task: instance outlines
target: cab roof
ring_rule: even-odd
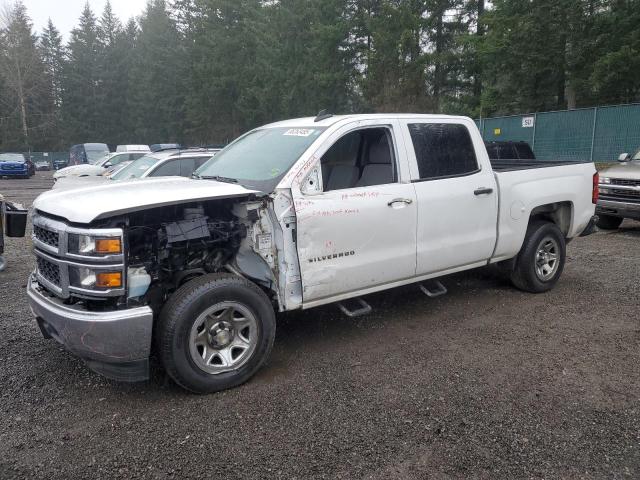
[[[357,114],[335,115],[316,121],[316,117],[303,117],[276,122],[266,125],[260,128],[302,127],[321,127],[326,128],[344,120],[369,120],[394,118],[399,119],[414,119],[418,118],[428,120],[433,120],[447,118],[447,119],[470,120],[469,117],[438,114],[399,113],[391,113],[379,114]]]

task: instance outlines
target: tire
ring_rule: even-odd
[[[511,281],[518,289],[533,293],[541,293],[552,289],[562,274],[566,258],[566,243],[563,234],[555,224],[545,221],[535,220],[529,224],[522,247],[516,259],[514,269],[511,274]],[[554,255],[556,260],[551,260]]]
[[[598,220],[596,224],[599,228],[606,230],[613,230],[619,228],[624,218],[606,215],[599,215]]]
[[[158,355],[168,375],[180,386],[195,393],[211,393],[235,387],[245,382],[255,374],[267,360],[274,342],[276,326],[274,310],[268,297],[259,287],[243,278],[229,274],[212,274],[202,276],[185,284],[174,293],[162,309],[156,333]]]

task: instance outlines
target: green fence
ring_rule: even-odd
[[[562,111],[536,113],[484,119],[476,121],[485,141],[527,141],[532,147],[538,159],[545,160],[561,160],[607,162],[616,161],[621,152],[632,153],[640,149],[640,104],[628,104],[630,105],[609,106]]]

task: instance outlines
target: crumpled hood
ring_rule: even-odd
[[[640,161],[632,161],[623,163],[615,164],[611,167],[607,167],[599,172],[600,177],[606,177],[622,179],[631,179],[640,180]]]
[[[228,198],[246,196],[259,192],[247,189],[240,185],[213,181],[190,179],[182,177],[160,177],[111,182],[107,185],[89,185],[77,188],[48,191],[37,197],[33,205],[36,210],[64,218],[73,223],[87,224],[98,219],[150,208],[218,198]]]

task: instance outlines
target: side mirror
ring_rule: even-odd
[[[628,153],[623,153],[619,155],[618,160],[620,162],[626,162],[630,161],[631,157],[632,156]]]
[[[109,168],[113,166],[111,162],[107,162],[102,166],[105,168]]]

